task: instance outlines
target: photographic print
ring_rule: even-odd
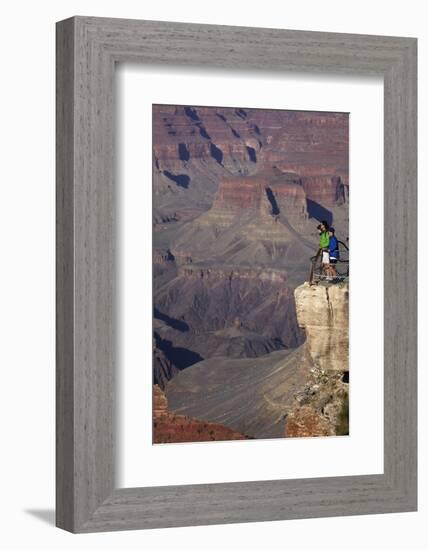
[[[349,293],[349,113],[262,109],[258,108],[155,104],[152,108],[153,124],[153,364],[153,444],[170,443],[349,435],[348,299]]]

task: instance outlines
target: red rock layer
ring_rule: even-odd
[[[214,204],[214,208],[231,210],[239,212],[243,209],[247,209],[260,210],[264,189],[269,185],[269,181],[265,178],[253,176],[232,176],[223,178],[220,182],[219,189]]]
[[[160,443],[198,442],[207,441],[243,440],[249,438],[222,425],[208,422],[172,413],[168,409],[168,403],[165,394],[156,384],[153,391],[153,443]]]
[[[224,164],[233,167],[232,158],[236,161],[249,161],[247,146],[251,148],[257,153],[257,162],[260,151],[266,163],[284,162],[298,165],[296,172],[303,173],[302,168],[316,167],[320,169],[333,165],[334,171],[329,174],[347,175],[348,171],[348,115],[344,113],[307,112],[276,110],[154,105],[153,110],[153,147],[155,157],[161,165],[163,161],[180,160],[178,144],[185,143],[191,158],[207,158],[211,156],[210,148],[211,142],[223,152]]]
[[[303,406],[298,409],[287,416],[285,437],[314,437],[334,435],[328,421],[318,412],[310,406]]]
[[[287,215],[289,223],[297,229],[307,220],[306,198],[328,208],[348,201],[348,115],[344,113],[333,113],[231,108],[155,105],[153,109],[153,137],[154,191],[160,196],[156,199],[155,222],[159,223],[191,218],[192,205],[211,204],[218,219],[217,225],[226,227],[233,222],[232,213],[250,209],[264,214],[276,212],[264,195],[264,190],[272,184],[272,170],[275,164],[278,173],[285,172],[285,181],[298,184],[306,192],[304,197],[293,197],[289,194],[290,188],[276,189],[276,194],[283,199],[281,213]],[[171,212],[171,194],[182,190],[174,177],[188,177],[186,199]],[[294,173],[294,182],[289,180]]]
[[[251,210],[263,215],[280,213],[286,215],[294,226],[306,221],[308,217],[305,188],[299,184],[299,178],[293,178],[285,174],[279,175],[271,170],[265,169],[258,174],[249,176],[232,176],[224,177],[220,180],[219,187],[212,209],[213,214],[220,212],[238,215],[244,211]]]
[[[306,176],[302,178],[302,184],[306,194],[307,198],[323,205],[334,205],[340,197],[341,181],[339,177],[330,175]]]

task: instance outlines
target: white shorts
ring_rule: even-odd
[[[322,254],[322,264],[329,264],[330,262],[330,256],[328,251],[323,251]]]

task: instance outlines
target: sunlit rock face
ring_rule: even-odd
[[[349,374],[348,359],[348,284],[312,285],[305,283],[294,290],[298,325],[306,331],[305,346],[313,364],[307,373],[305,384],[296,394],[293,405],[288,409],[285,433],[286,437],[318,437],[349,434],[349,416],[348,393]]]
[[[296,314],[299,326],[305,329],[309,352],[316,366],[325,370],[336,370],[345,371],[349,370],[348,359],[349,348],[348,331],[349,323],[348,318],[349,296],[349,289],[347,283],[323,286],[319,285],[310,286],[307,282],[295,289]]]

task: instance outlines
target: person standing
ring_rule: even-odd
[[[338,276],[337,275],[336,265],[339,258],[339,252],[338,241],[335,235],[335,229],[331,226],[328,231],[329,239],[329,244],[328,248],[329,252],[329,275],[334,277]]]
[[[328,222],[323,220],[317,227],[319,234],[319,248],[317,252],[316,256],[311,258],[311,270],[309,276],[309,284],[312,285],[314,284],[314,280],[316,265],[321,255],[321,273],[325,274],[329,264],[329,236],[328,231],[329,227]]]
[[[321,255],[321,259],[322,269],[324,273],[325,273],[330,262],[329,245],[330,238],[329,237],[329,226],[327,221],[321,221],[317,228],[318,228],[320,236],[319,246]]]
[[[319,245],[320,249],[324,250],[328,249],[329,245],[329,224],[325,221],[321,221],[321,222],[317,227],[320,237]]]

